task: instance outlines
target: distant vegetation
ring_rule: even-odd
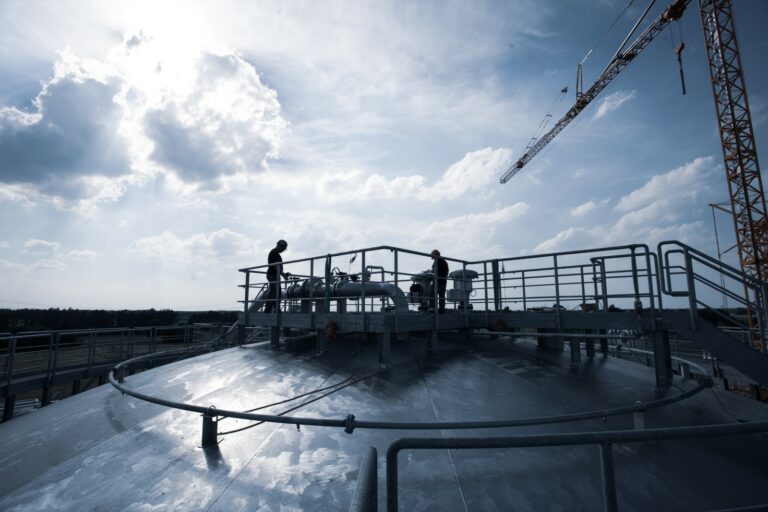
[[[199,323],[232,323],[238,319],[238,313],[229,311],[185,312],[178,312],[171,310],[91,310],[50,308],[52,309],[0,309],[0,332],[17,332],[43,330],[56,330],[158,326]]]

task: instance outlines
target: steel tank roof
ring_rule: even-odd
[[[337,428],[284,425],[265,423],[237,433],[220,435],[218,448],[201,449],[201,415],[142,402],[103,385],[0,425],[0,510],[211,510],[347,510],[352,499],[362,453],[371,445],[379,451],[379,508],[385,510],[384,453],[393,440],[403,437],[491,436],[633,429],[632,414],[576,422],[489,430],[421,431],[356,429],[351,435]],[[598,356],[573,366],[565,353],[541,350],[529,343],[503,338],[445,336],[431,352],[420,337],[392,341],[392,364],[385,372],[379,368],[376,343],[362,338],[336,340],[325,354],[316,354],[313,342],[286,343],[276,350],[266,344],[234,348],[181,361],[128,377],[125,382],[133,389],[167,399],[223,409],[248,410],[340,383],[352,383],[288,414],[339,419],[351,413],[359,420],[437,422],[525,418],[616,407],[656,399],[653,370],[637,362]],[[481,450],[408,451],[399,457],[400,510],[595,510],[602,506],[599,454],[594,446]],[[705,510],[768,503],[768,441],[763,434],[733,437],[618,444],[614,452],[620,510]],[[643,413],[646,428],[768,420],[766,405],[726,392],[707,389],[687,400]],[[319,396],[313,394],[258,411],[277,414]],[[222,419],[218,424],[219,434],[251,424],[245,420]],[[692,382],[677,381],[669,394],[692,388]]]

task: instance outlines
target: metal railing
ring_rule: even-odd
[[[751,434],[768,432],[768,421],[730,424],[624,431],[613,431],[497,437],[447,438],[401,438],[390,444],[386,454],[386,468],[387,508],[388,512],[396,512],[398,508],[398,454],[404,450],[427,449],[486,449],[591,445],[598,445],[601,464],[603,507],[605,511],[614,512],[618,509],[613,452],[613,445],[623,443],[675,440]]]
[[[695,331],[699,321],[700,311],[705,310],[722,325],[724,331],[729,331],[746,344],[752,344],[765,354],[768,353],[768,343],[766,343],[766,327],[768,320],[768,310],[767,306],[768,288],[764,282],[678,241],[665,241],[658,244],[658,253],[661,260],[662,291],[669,296],[687,298],[691,329]],[[717,308],[704,301],[705,294],[713,298],[720,296],[724,302],[729,300],[744,309],[744,321],[730,313],[733,309]],[[677,257],[682,258],[682,263],[674,264],[672,259]],[[749,315],[753,318],[756,325],[750,325]]]
[[[226,331],[231,338],[235,333],[225,326],[208,324],[191,325],[27,332],[0,336],[0,386],[6,399],[3,414],[3,421],[12,418],[16,391],[24,392],[41,391],[40,405],[46,405],[56,398],[51,391],[56,386],[60,387],[69,382],[75,383],[73,393],[80,389],[79,380],[100,378],[100,383],[105,383],[107,374],[112,367],[121,361],[143,355],[150,365],[163,362],[162,355],[168,347],[175,347],[180,352],[190,352],[201,346],[207,345]],[[59,389],[60,394],[69,396],[65,389]]]
[[[472,292],[468,296],[448,294],[448,303],[454,310],[464,314],[466,328],[470,323],[470,310],[483,311],[544,310],[558,314],[561,310],[606,311],[616,308],[653,311],[662,305],[658,258],[646,245],[634,244],[585,250],[487,260],[469,261],[445,257],[452,270],[476,272],[477,278],[462,281],[472,283]],[[429,254],[391,246],[379,246],[240,269],[244,276],[244,297],[242,301],[246,326],[252,323],[253,315],[268,304],[273,304],[274,317],[258,316],[257,324],[281,326],[280,315],[285,312],[310,314],[313,329],[317,315],[334,312],[359,314],[363,318],[359,325],[366,326],[366,315],[378,311],[393,311],[395,326],[403,310],[391,307],[391,297],[366,296],[365,286],[358,297],[335,297],[334,292],[341,282],[371,282],[373,271],[379,276],[378,283],[396,286],[404,292],[411,311],[433,309],[435,328],[441,323],[437,310],[437,289],[432,285],[431,296],[418,297],[409,292],[409,285],[422,279],[432,263]],[[268,267],[281,264],[290,275],[288,280],[278,278],[276,285],[282,290],[279,298],[267,296],[268,284],[265,280]],[[303,287],[302,297],[290,296],[285,291]],[[455,284],[462,285],[461,279],[456,279]]]

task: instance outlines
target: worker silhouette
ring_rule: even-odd
[[[439,314],[443,314],[445,310],[447,278],[448,277],[449,267],[447,262],[441,255],[439,250],[435,249],[430,254],[433,260],[433,273],[436,277],[437,289],[439,302],[438,311]],[[434,310],[434,297],[430,301],[430,307]]]
[[[266,274],[269,285],[265,313],[271,313],[274,307],[276,312],[279,308],[279,302],[281,294],[280,280],[280,276],[287,278],[291,274],[283,271],[282,260],[281,253],[285,251],[288,245],[286,241],[281,239],[277,242],[275,247],[268,253],[268,261],[269,267]]]

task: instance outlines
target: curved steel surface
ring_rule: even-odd
[[[360,421],[350,412],[344,419],[329,419],[323,418],[259,414],[208,407],[169,400],[132,390],[117,381],[115,373],[128,365],[162,353],[147,355],[125,361],[115,366],[108,376],[110,383],[121,392],[142,400],[167,407],[218,417],[225,417],[264,422],[297,425],[305,425],[343,428],[347,433],[351,433],[356,429],[423,430],[454,430],[502,428],[560,423],[613,416],[650,410],[674,403],[690,397],[711,386],[713,382],[708,377],[702,380],[693,388],[673,396],[646,402],[636,402],[627,406],[593,410],[576,413],[528,418],[483,421],[443,422],[400,422]],[[694,363],[679,358],[675,358],[705,373],[703,369]]]

